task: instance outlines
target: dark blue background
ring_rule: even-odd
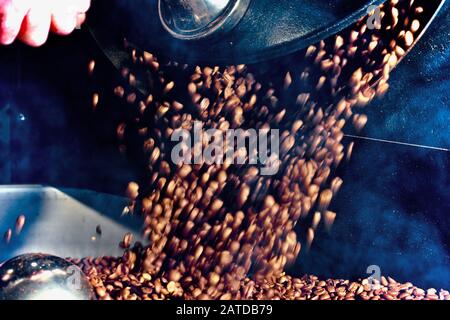
[[[342,191],[331,208],[339,214],[331,234],[320,231],[310,253],[303,252],[298,262],[290,271],[297,274],[312,273],[328,277],[363,278],[368,265],[380,265],[382,273],[404,281],[411,281],[421,286],[450,288],[450,153],[368,141],[356,141],[353,159],[339,171],[345,182]],[[86,74],[88,60],[101,54],[86,32],[80,31],[68,38],[53,38],[44,48],[32,49],[19,45],[0,49],[0,183],[39,183],[60,186],[85,188],[118,194],[122,194],[127,181],[143,178],[133,159],[119,156],[114,138],[115,127],[123,113],[121,106],[109,108],[115,112],[93,114],[89,108],[90,92],[97,90]],[[370,121],[362,135],[383,139],[450,148],[450,108],[449,101],[450,79],[450,42],[449,38],[450,22],[447,3],[444,10],[420,43],[394,73],[391,79],[391,89],[384,98],[370,105],[367,109]],[[101,105],[111,103],[102,99]],[[111,77],[112,71],[103,76]],[[112,89],[104,86],[103,91]]]
[[[324,276],[351,277],[358,275],[364,276],[368,265],[379,265],[382,273],[403,281],[414,281],[418,286],[450,288],[450,153],[406,146],[366,141],[356,140],[352,161],[341,171],[344,185],[332,208],[339,214],[331,234],[320,234],[308,255],[304,253],[293,270],[300,273],[317,273]],[[369,122],[362,135],[381,139],[446,148],[450,149],[450,28],[449,5],[448,1],[437,19],[413,51],[392,74],[390,90],[384,98],[368,106],[366,110],[369,117]]]

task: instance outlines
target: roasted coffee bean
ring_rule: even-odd
[[[22,231],[26,221],[26,217],[22,214],[18,216],[16,220],[15,229],[17,234],[20,234]]]
[[[4,233],[4,240],[6,244],[9,244],[11,240],[12,236],[12,231],[13,230],[9,229]]]
[[[126,233],[123,238],[122,242],[120,244],[122,248],[126,249],[130,247],[133,240],[133,235],[130,233]]]

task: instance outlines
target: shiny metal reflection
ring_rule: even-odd
[[[0,268],[0,300],[91,300],[95,299],[95,295],[91,286],[83,272],[75,265],[64,259],[54,256],[42,254],[25,254],[12,259],[4,263]]]
[[[162,25],[173,37],[183,40],[196,40],[208,37],[214,35],[227,32],[236,26],[245,14],[249,6],[251,0],[159,0],[159,14]]]

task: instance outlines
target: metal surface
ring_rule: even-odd
[[[88,256],[119,256],[123,255],[123,249],[119,247],[119,243],[125,233],[130,232],[134,235],[134,240],[146,243],[141,235],[142,220],[138,217],[121,215],[129,200],[120,197],[88,190],[72,189],[58,189],[50,187],[36,186],[0,186],[0,214],[1,238],[8,228],[12,229],[12,238],[8,244],[0,238],[0,263],[20,254],[35,252],[43,252],[64,257],[82,258]],[[24,215],[26,220],[23,230],[18,234],[15,229],[16,218],[20,215]],[[101,235],[95,231],[98,225],[101,229]]]
[[[131,15],[134,8],[144,5],[149,7],[149,3],[142,4],[143,0],[137,0],[127,8],[124,4],[114,3],[109,15],[98,15],[106,9],[101,7],[101,1],[97,2],[94,8],[90,26],[91,33],[105,54],[117,69],[128,66],[130,59],[129,55],[121,47],[124,37],[130,43],[142,49],[156,50],[156,54],[162,52],[172,60],[186,62],[204,62],[209,64],[242,63],[256,62],[266,59],[274,58],[300,49],[309,44],[337,33],[349,24],[367,13],[368,8],[373,5],[378,5],[384,1],[365,1],[363,6],[358,10],[352,13],[346,18],[324,29],[320,28],[313,30],[314,23],[310,19],[306,19],[303,27],[293,24],[289,26],[288,17],[293,13],[288,13],[286,17],[282,17],[278,6],[284,7],[283,1],[279,1],[270,11],[260,13],[265,15],[268,24],[274,23],[275,16],[279,18],[280,27],[276,28],[271,28],[265,37],[260,32],[253,38],[254,33],[245,34],[241,25],[234,29],[228,37],[232,36],[246,43],[247,49],[242,50],[236,42],[230,42],[231,48],[220,48],[224,45],[224,40],[217,42],[210,41],[206,42],[200,41],[190,44],[184,45],[172,37],[168,41],[164,29],[159,32],[155,32],[145,40],[145,33],[149,34],[149,29],[142,27],[135,29],[136,21],[114,30],[106,26],[111,26],[108,21],[118,13],[113,10],[120,8]],[[423,5],[426,7],[424,21],[427,21],[420,34],[416,37],[413,45],[408,48],[407,53],[412,50],[439,12],[446,0],[431,0]],[[336,7],[344,9],[336,4],[340,1],[330,1],[327,10],[316,12],[309,7],[311,13],[316,13],[323,24],[328,19],[323,20],[324,12],[328,10],[329,16],[335,16]],[[308,31],[311,32],[307,38],[298,37],[296,41],[286,42],[281,45],[273,45],[269,43],[281,43],[291,28],[292,35]],[[138,82],[136,86],[139,91],[145,95],[149,93],[148,88],[142,83]],[[146,15],[148,19],[147,23],[151,25],[154,18],[148,11]],[[357,6],[358,1],[349,1],[346,5]],[[242,24],[253,9],[253,1]],[[275,30],[281,31],[279,38],[271,32]],[[137,22],[142,12],[135,11]],[[263,46],[260,38],[265,38],[267,47]],[[261,26],[264,31],[264,24],[261,19]],[[308,7],[308,0],[304,4]],[[248,56],[251,51],[254,55]],[[253,25],[254,30],[258,29]]]
[[[94,1],[89,21],[89,25],[95,37],[103,48],[112,48],[125,37],[140,48],[164,54],[179,62],[206,62],[212,64],[245,63],[251,63],[278,57],[294,52],[329,36],[335,34],[367,14],[368,8],[373,5],[380,5],[385,0],[303,0],[299,1],[283,0],[274,1],[270,0],[253,0],[241,21],[231,31],[213,39],[208,38],[201,41],[185,41],[176,39],[166,31],[160,20],[158,12],[158,1],[144,0],[124,0],[106,1]]]
[[[0,300],[92,300],[96,298],[92,287],[82,271],[75,265],[64,259],[55,256],[43,254],[26,254],[14,258],[3,264],[0,268]]]
[[[197,40],[212,36],[216,36],[228,32],[239,23],[246,12],[251,0],[159,0],[158,9],[160,20],[164,28],[175,38],[183,40]]]

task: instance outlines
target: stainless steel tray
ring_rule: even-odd
[[[13,234],[11,240],[8,244],[3,239],[0,243],[0,263],[22,253],[47,253],[63,257],[108,256],[121,256],[124,250],[118,246],[125,233],[130,232],[134,235],[135,240],[143,242],[141,235],[141,222],[140,218],[128,215],[122,216],[122,212],[128,204],[128,199],[120,197],[88,190],[72,189],[60,189],[44,186],[0,186],[0,223],[2,235],[11,227]],[[20,214],[26,215],[26,223],[21,233],[17,234],[15,230],[15,221]],[[101,229],[101,235],[96,230],[98,225]]]

